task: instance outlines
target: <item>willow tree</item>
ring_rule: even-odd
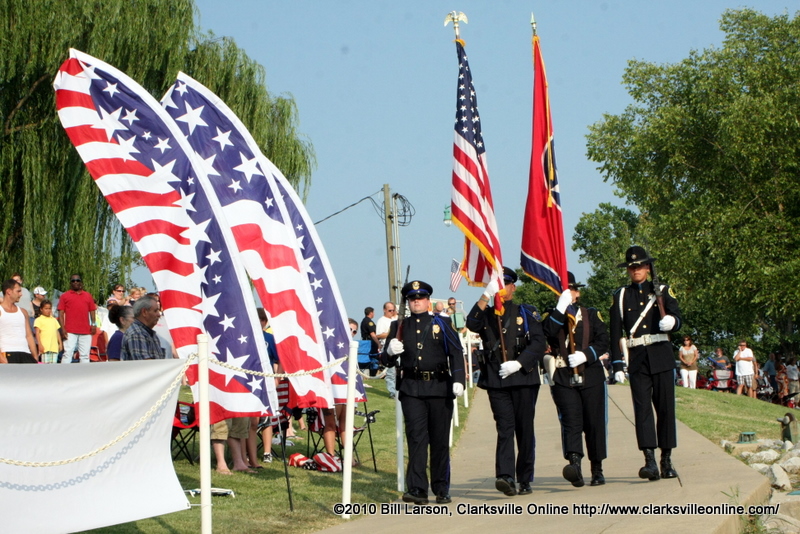
[[[110,284],[127,279],[136,256],[130,241],[103,198],[65,134],[56,115],[52,82],[59,66],[67,57],[69,47],[77,48],[107,62],[126,72],[159,100],[181,69],[219,93],[240,116],[264,151],[302,192],[307,191],[315,159],[310,145],[298,136],[295,127],[297,114],[291,97],[274,98],[267,92],[263,70],[230,40],[217,41],[200,37],[195,27],[195,9],[193,0],[0,0],[0,214],[0,277],[7,278],[13,271],[21,271],[29,283],[65,290],[70,273],[82,272],[87,289],[97,296],[105,294]]]
[[[787,350],[800,340],[797,327],[800,314],[800,255],[800,129],[800,15],[770,17],[748,9],[724,12],[720,25],[726,36],[721,47],[691,52],[688,58],[676,64],[658,65],[642,61],[630,61],[623,78],[634,101],[621,115],[608,115],[590,129],[588,155],[601,164],[601,171],[641,213],[640,222],[664,275],[679,293],[688,324],[714,337],[757,335],[766,342],[781,341]]]

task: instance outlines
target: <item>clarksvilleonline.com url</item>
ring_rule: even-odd
[[[591,517],[598,515],[752,515],[774,515],[779,513],[780,504],[768,505],[737,505],[727,504],[705,505],[694,503],[675,505],[669,503],[640,505],[615,505],[605,503],[598,505],[582,504],[562,505],[530,503],[526,505],[510,503],[499,505],[460,503],[453,505],[413,505],[402,503],[337,503],[333,508],[334,514],[363,515],[442,515],[447,516],[460,515],[509,515],[582,515]]]

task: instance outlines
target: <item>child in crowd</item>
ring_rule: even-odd
[[[35,337],[42,357],[42,363],[49,364],[53,364],[58,363],[58,354],[63,351],[63,344],[61,336],[59,333],[60,325],[57,319],[52,316],[52,303],[48,300],[44,300],[40,306],[41,315],[35,319],[34,324]]]

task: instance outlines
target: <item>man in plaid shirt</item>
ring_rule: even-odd
[[[122,343],[121,354],[121,360],[139,360],[164,359],[164,352],[157,336],[153,329],[161,315],[159,301],[152,297],[146,296],[137,300],[134,305],[134,321],[124,334]]]

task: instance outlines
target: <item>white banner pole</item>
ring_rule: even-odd
[[[353,438],[355,407],[355,393],[356,373],[358,366],[358,341],[351,341],[348,359],[348,374],[347,378],[348,382],[346,402],[344,447],[342,503],[345,505],[345,509],[350,508],[346,505],[351,504],[352,467],[353,459]],[[341,515],[345,520],[350,518],[350,513],[345,513]]]
[[[405,491],[404,480],[404,449],[403,420],[402,407],[399,398],[399,391],[395,398],[396,432],[397,468],[397,487],[398,491],[403,492]],[[400,373],[399,367],[395,372]]]
[[[209,396],[208,391],[209,380],[208,361],[208,334],[199,334],[197,338],[198,346],[198,354],[199,424],[200,455],[201,521],[201,534],[212,534],[211,458],[210,429]]]

